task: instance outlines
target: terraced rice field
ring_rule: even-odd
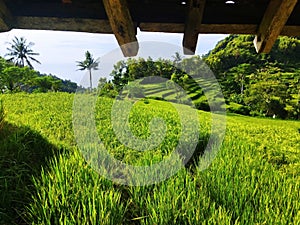
[[[85,161],[75,140],[72,119],[72,111],[74,95],[63,93],[49,93],[45,94],[21,94],[1,95],[5,112],[5,120],[0,133],[0,224],[186,224],[300,224],[300,123],[296,121],[287,121],[253,118],[228,114],[225,138],[216,157],[206,170],[202,170],[200,155],[195,155],[189,165],[181,169],[169,179],[147,186],[127,186],[112,182],[97,172]],[[182,134],[179,117],[173,105],[168,102],[142,99],[132,103],[128,125],[135,136],[141,138],[151,137],[150,121],[157,116],[165,121],[167,131],[162,143],[152,151],[139,152],[121,143],[114,132],[111,120],[112,99],[99,98],[95,108],[95,116],[97,131],[110,154],[121,161],[136,165],[151,165],[168,156],[175,148]],[[201,152],[205,147],[211,131],[211,113],[196,110],[199,120],[200,134],[197,149]],[[161,94],[162,87],[158,85],[149,85],[146,92],[154,96]],[[178,106],[190,113],[191,108],[187,106]],[[119,171],[121,175],[125,171]]]

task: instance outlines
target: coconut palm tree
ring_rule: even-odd
[[[89,51],[86,51],[85,56],[85,60],[83,61],[77,61],[78,64],[77,65],[79,68],[79,70],[88,70],[89,72],[90,86],[90,90],[92,90],[92,70],[96,70],[98,69],[98,65],[99,63],[94,59]]]
[[[7,56],[11,57],[7,60],[14,62],[16,66],[24,67],[26,63],[32,70],[33,68],[31,61],[33,61],[39,64],[41,63],[36,59],[33,56],[39,55],[39,53],[35,53],[31,48],[34,44],[33,42],[29,42],[27,45],[27,40],[23,37],[19,38],[15,36],[11,43],[9,43],[10,46],[11,47],[7,48],[8,52],[5,56]]]

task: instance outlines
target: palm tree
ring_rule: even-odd
[[[179,52],[175,52],[175,55],[172,56],[173,60],[174,66],[178,66],[178,64],[182,61],[183,57],[184,56],[181,56]]]
[[[79,70],[88,70],[89,72],[90,86],[90,90],[92,90],[92,69],[95,70],[99,69],[98,68],[98,64],[100,64],[94,59],[89,51],[86,51],[85,56],[85,60],[83,61],[77,61],[78,64],[77,65],[79,68]]]
[[[39,64],[41,63],[36,59],[33,56],[39,55],[39,53],[35,53],[31,48],[34,44],[33,42],[29,42],[27,45],[27,40],[23,37],[19,38],[15,36],[11,43],[9,43],[11,47],[6,49],[9,51],[5,56],[9,56],[10,57],[8,60],[8,61],[12,61],[18,66],[23,67],[25,66],[25,62],[32,70],[33,68],[31,61],[33,61]]]

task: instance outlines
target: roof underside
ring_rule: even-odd
[[[142,31],[163,32],[184,33],[183,46],[188,50],[184,52],[191,55],[195,50],[197,42],[197,37],[199,33],[256,34],[255,44],[258,52],[268,52],[274,41],[279,35],[300,36],[300,4],[295,0],[235,0],[231,1],[219,0],[117,0],[0,0],[0,31],[7,31],[14,28],[27,29],[60,30],[99,33],[114,33],[120,45],[126,44],[136,40],[136,29],[138,28]],[[122,49],[125,56],[136,55],[138,45],[134,46],[128,46],[129,50]]]

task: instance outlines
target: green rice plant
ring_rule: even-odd
[[[231,218],[231,214],[229,210],[226,211],[222,206],[216,206],[215,202],[210,199],[204,185],[200,184],[194,177],[185,170],[181,170],[176,176],[160,184],[155,185],[150,191],[149,188],[141,187],[135,187],[131,188],[131,192],[133,205],[132,208],[136,207],[135,211],[131,214],[135,215],[134,221],[139,221],[139,224],[205,224],[207,220],[211,224],[230,224]]]
[[[229,120],[230,126],[228,128],[226,138],[220,153],[217,158],[211,166],[209,170],[199,172],[197,176],[200,178],[202,184],[206,185],[209,195],[217,204],[229,209],[232,213],[232,220],[241,224],[295,224],[299,223],[299,209],[300,205],[298,199],[300,198],[299,189],[300,182],[299,173],[299,159],[293,158],[299,154],[298,142],[300,141],[295,128],[299,126],[299,123],[291,122],[270,123],[270,120],[254,119],[236,117]],[[290,155],[293,160],[281,167],[272,163],[266,156],[269,148],[274,148],[283,153],[282,147],[291,150]],[[279,144],[278,139],[284,142]],[[261,123],[253,123],[255,120]],[[288,127],[283,125],[290,123]],[[281,149],[276,149],[280,146]]]
[[[37,190],[33,197],[33,201],[28,208],[28,212],[27,217],[28,223],[37,224],[122,224],[127,208],[127,204],[122,202],[122,193],[114,187],[112,182],[100,177],[97,173],[90,168],[83,159],[79,153],[76,152],[68,157],[61,156],[52,160],[50,165],[51,169],[48,171],[42,170],[40,179],[34,179],[34,184]]]
[[[5,123],[2,132],[0,132],[0,210],[0,224],[8,224],[21,223],[23,217],[25,213],[24,206],[30,202],[33,183],[32,180],[32,176],[37,176],[40,174],[40,170],[43,165],[46,168],[47,159],[58,150],[46,140],[40,136],[39,132],[32,131],[29,127],[16,126],[9,123]]]
[[[169,179],[152,185],[140,187],[121,186],[106,179],[87,163],[79,150],[74,138],[72,123],[72,107],[74,95],[62,93],[48,93],[44,94],[20,94],[6,95],[2,97],[7,114],[5,120],[11,127],[4,126],[0,142],[0,199],[0,223],[7,224],[17,223],[40,224],[250,224],[300,224],[300,187],[300,150],[299,121],[287,121],[253,118],[244,116],[232,115],[227,116],[227,125],[225,138],[215,160],[203,171],[201,158],[195,159],[193,165],[182,169]],[[112,99],[100,98],[96,105],[95,119],[98,134],[110,154],[123,162],[139,166],[152,165],[169,156],[176,146],[182,131],[178,114],[170,103],[148,99],[147,104],[143,100],[130,102],[133,106],[128,118],[128,124],[134,136],[145,139],[151,137],[150,120],[159,117],[164,119],[167,130],[163,141],[151,151],[140,152],[125,145],[118,139],[112,127],[111,120]],[[200,149],[204,148],[211,131],[211,113],[198,111],[200,132]],[[38,163],[46,156],[46,152],[57,152],[48,156],[44,163]],[[187,106],[182,106],[182,110],[188,114]],[[84,135],[88,130],[83,129],[79,131]]]

